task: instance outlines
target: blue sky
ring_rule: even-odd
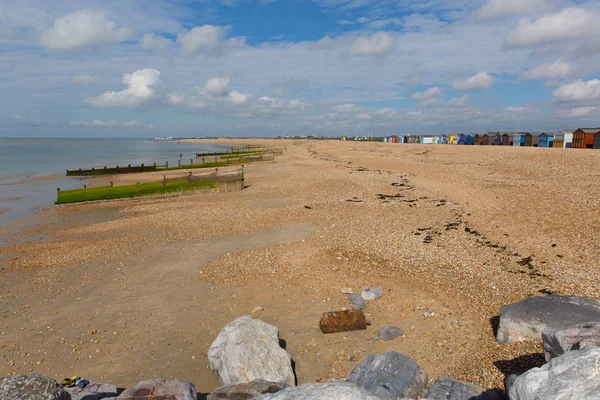
[[[392,134],[516,130],[545,130],[600,125],[600,1],[557,0],[142,0],[10,0],[0,3],[0,136],[29,137],[122,137],[290,135]]]

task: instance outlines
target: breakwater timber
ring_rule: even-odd
[[[63,204],[107,200],[171,195],[204,192],[218,192],[244,190],[244,172],[242,168],[237,170],[224,172],[217,171],[207,174],[195,175],[190,171],[186,175],[169,178],[165,176],[159,181],[130,184],[116,186],[111,182],[109,186],[89,187],[85,184],[83,188],[71,190],[57,190],[57,199],[55,204]]]
[[[282,150],[262,150],[260,151],[228,152],[229,153],[198,153],[195,159],[190,159],[190,164],[183,164],[181,160],[178,160],[177,166],[169,165],[168,161],[163,165],[158,165],[155,163],[151,165],[142,164],[138,166],[131,166],[133,165],[110,167],[69,170],[66,171],[66,176],[87,176],[110,175],[126,174],[150,172],[169,171],[180,169],[193,169],[214,168],[245,164],[249,163],[275,161],[275,154],[282,154]]]

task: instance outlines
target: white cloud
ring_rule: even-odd
[[[566,62],[561,59],[559,59],[554,62],[550,64],[543,64],[533,68],[529,70],[522,74],[522,78],[528,80],[536,80],[557,79],[564,78],[568,76],[573,72],[573,68],[570,64]]]
[[[360,111],[361,107],[355,104],[341,104],[343,105],[338,105],[331,107],[331,111],[338,113],[355,113]]]
[[[230,79],[226,77],[210,77],[205,83],[204,88],[204,92],[210,96],[215,97],[224,97],[229,93],[229,89]]]
[[[76,75],[71,78],[70,83],[74,85],[88,85],[97,82],[98,78],[94,76],[87,74],[82,74],[80,75]]]
[[[432,99],[440,95],[442,90],[438,87],[432,87],[422,92],[417,92],[412,95],[413,98],[419,101],[424,101]]]
[[[347,20],[338,20],[338,24],[343,25],[353,25],[354,23],[354,22]]]
[[[104,13],[87,10],[80,10],[57,19],[52,26],[40,34],[40,42],[48,49],[60,51],[70,51],[83,49],[113,43],[123,42],[131,37],[131,30],[126,28],[117,28],[116,23],[105,18]]]
[[[522,113],[528,110],[528,109],[529,108],[520,106],[518,107],[510,106],[504,109],[506,111],[510,113]]]
[[[223,39],[231,28],[231,25],[225,26],[204,25],[195,27],[188,31],[178,34],[176,39],[177,43],[181,45],[183,52],[190,54],[197,54],[201,53],[210,54],[222,54],[223,50]]]
[[[246,103],[249,97],[247,94],[241,93],[235,90],[229,93],[229,102],[236,105],[240,105]]]
[[[95,107],[106,107],[129,108],[134,108],[147,103],[154,97],[154,90],[150,87],[159,81],[160,73],[157,69],[144,69],[136,71],[132,74],[124,74],[123,79],[123,83],[129,87],[121,92],[110,91],[106,92],[99,96],[90,98],[85,101]]]
[[[370,114],[365,113],[360,113],[355,116],[355,119],[362,120],[369,120],[373,118],[369,115]]]
[[[481,72],[467,79],[454,82],[453,85],[454,89],[459,90],[474,90],[485,89],[489,88],[494,84],[495,80],[491,75],[486,72]]]
[[[548,10],[553,6],[546,0],[489,0],[475,12],[475,16],[480,19],[486,20],[516,15],[527,15],[538,14]]]
[[[381,55],[389,53],[393,50],[394,44],[394,40],[393,36],[386,32],[381,31],[367,37],[360,37],[354,41],[349,51],[350,54],[356,56],[366,56]]]
[[[153,128],[153,125],[145,124],[141,122],[135,120],[129,121],[124,121],[112,120],[108,121],[98,120],[94,120],[90,122],[86,121],[78,120],[69,122],[71,126],[81,126],[104,127],[113,127],[126,128],[143,127],[151,129]]]
[[[600,100],[600,80],[596,79],[586,81],[580,80],[567,84],[561,86],[554,91],[553,95],[557,100],[567,102],[583,102],[596,100]]]
[[[544,16],[535,21],[528,18],[522,18],[519,23],[516,29],[509,33],[504,42],[505,46],[509,48],[524,48],[567,40],[571,40],[589,36],[594,37],[600,33],[600,29],[597,23],[599,16],[581,8],[571,7],[554,14]]]
[[[588,106],[590,107],[581,107],[575,108],[570,111],[569,116],[576,117],[582,117],[588,115],[592,113],[596,113],[597,108],[599,107],[594,107]]]
[[[259,98],[259,101],[267,103],[273,103],[277,100],[268,96],[263,96]]]
[[[361,17],[357,19],[356,22],[362,24],[368,23],[370,20],[370,19],[365,17]]]
[[[164,51],[170,49],[173,43],[172,41],[166,38],[160,36],[156,36],[152,33],[146,33],[143,37],[141,43],[140,41],[140,46],[145,49],[149,50]]]
[[[469,106],[468,101],[468,97],[469,96],[465,95],[464,96],[457,98],[453,98],[448,101],[448,106],[452,108],[464,108]]]

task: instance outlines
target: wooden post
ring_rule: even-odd
[[[181,165],[181,160],[178,160],[178,166],[180,169]]]
[[[61,192],[60,191],[60,188],[57,188],[57,193]]]
[[[205,158],[203,156],[202,158],[202,164],[206,163],[205,162]]]
[[[110,186],[112,189],[113,185],[113,181],[110,181]]]
[[[87,189],[87,185],[85,183],[83,186],[84,189]]]
[[[168,168],[168,161],[166,161],[166,168]]]
[[[190,160],[191,165],[193,165],[193,161],[195,160],[191,159]]]
[[[217,157],[215,157],[215,164],[217,161]]]
[[[156,169],[156,163],[155,161],[153,165],[154,169]]]

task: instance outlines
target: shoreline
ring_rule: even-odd
[[[407,147],[379,144],[287,141],[287,150],[273,163],[246,166],[247,189],[241,192],[191,196],[175,199],[137,199],[130,202],[74,205],[45,212],[36,218],[41,223],[25,228],[24,238],[44,235],[42,241],[30,240],[0,250],[6,264],[0,286],[2,308],[20,312],[0,321],[0,346],[13,343],[6,357],[19,362],[0,364],[0,373],[35,372],[59,378],[75,374],[128,387],[146,378],[174,376],[194,383],[200,392],[212,392],[219,384],[207,366],[206,351],[224,324],[261,306],[256,316],[278,327],[296,364],[299,383],[343,377],[367,355],[394,350],[407,354],[427,370],[431,378],[451,376],[491,388],[501,388],[504,375],[519,366],[512,360],[541,353],[539,341],[501,345],[495,342],[490,321],[501,306],[547,290],[558,294],[597,295],[600,258],[595,244],[594,206],[583,208],[597,194],[599,180],[580,173],[599,161],[595,154],[588,155],[479,148],[469,151],[456,147]],[[350,287],[356,292],[366,286],[383,286],[384,295],[365,310],[372,325],[365,331],[325,336],[316,328],[321,313],[349,306],[340,289]],[[402,327],[406,336],[390,343],[370,340],[385,323]],[[549,214],[549,205],[562,207],[560,214]],[[532,270],[519,264],[531,255]],[[546,174],[546,163],[553,162],[554,175]],[[242,143],[270,142],[235,140]]]

